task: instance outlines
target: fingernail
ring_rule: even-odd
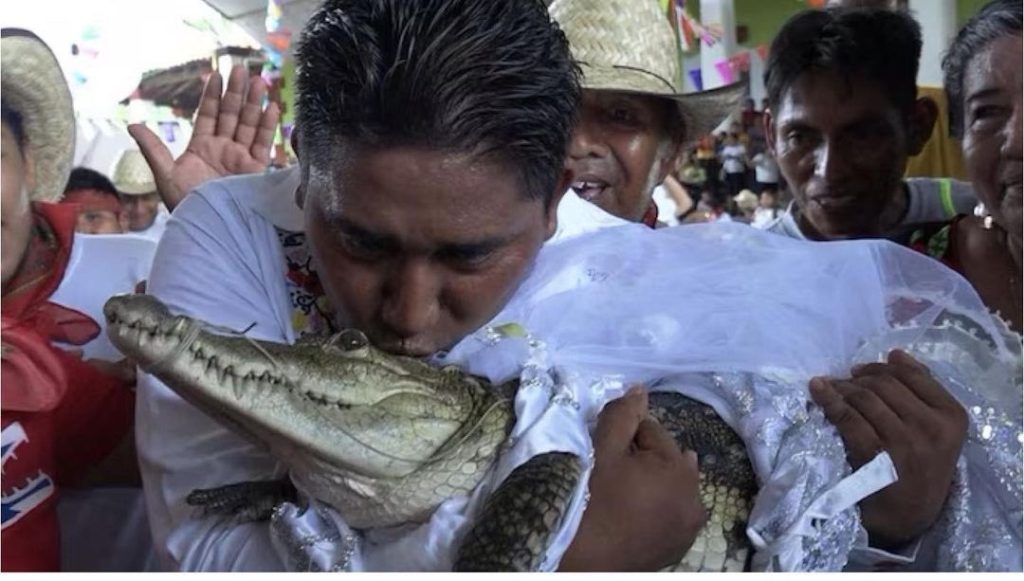
[[[695,451],[691,450],[686,450],[684,453],[685,458],[688,463],[690,463],[695,467],[699,467],[698,460],[698,456]]]
[[[815,377],[811,379],[809,386],[811,391],[817,392],[821,392],[827,389],[828,383],[826,379],[821,377]]]
[[[637,384],[630,387],[626,395],[629,397],[639,397],[643,395],[644,388],[641,384]]]

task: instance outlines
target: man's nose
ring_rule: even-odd
[[[845,172],[845,168],[849,165],[849,161],[837,145],[829,140],[823,140],[814,151],[814,175],[828,182],[843,178],[842,174]]]
[[[569,152],[569,159],[584,159],[590,157],[595,157],[599,158],[607,156],[609,150],[599,123],[595,122],[584,116],[578,122],[573,131]]]
[[[427,332],[437,323],[440,313],[440,296],[441,286],[439,278],[427,260],[407,260],[397,267],[386,287],[382,310],[383,321],[398,338],[410,338]]]

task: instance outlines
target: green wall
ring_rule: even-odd
[[[972,16],[983,6],[987,3],[988,0],[957,0],[957,17],[958,27],[962,26]]]
[[[744,44],[751,47],[770,43],[776,32],[790,16],[807,7],[807,2],[803,0],[734,0],[736,20],[738,26],[744,25],[748,27],[748,40]],[[957,18],[959,28],[989,0],[957,0]],[[693,15],[699,18],[697,9],[699,1],[693,0],[691,10]]]
[[[284,113],[282,116],[282,122],[286,125],[290,125],[294,123],[295,83],[295,67],[293,59],[289,58],[282,64],[282,76],[284,83],[281,92],[282,102],[286,104]]]
[[[770,44],[777,30],[781,28],[789,17],[807,7],[807,3],[800,0],[734,0],[735,13],[737,26],[746,26],[748,30],[748,37],[744,45],[750,47],[755,47],[762,44]]]

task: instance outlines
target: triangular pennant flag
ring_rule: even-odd
[[[688,70],[689,76],[695,87],[698,92],[703,90],[703,83],[701,70],[699,68]]]

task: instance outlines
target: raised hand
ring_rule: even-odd
[[[843,439],[851,466],[856,469],[884,450],[890,454],[898,474],[898,481],[863,500],[860,505],[863,523],[869,534],[872,546],[891,549],[917,538],[936,521],[948,495],[961,448],[966,438],[968,422],[966,411],[932,376],[929,369],[904,352],[894,349],[886,362],[855,366],[849,380],[815,378],[810,385],[812,398],[822,407],[827,419],[835,425]]]
[[[637,387],[621,399],[609,403],[601,413],[594,436],[595,465],[589,481],[591,497],[575,538],[561,561],[560,571],[654,571],[679,562],[692,545],[707,517],[699,497],[699,475],[696,455],[693,451],[682,452],[668,431],[648,415],[648,399],[645,389]]]
[[[154,175],[162,201],[170,211],[191,191],[205,182],[225,176],[263,172],[270,163],[270,152],[280,115],[277,104],[272,103],[264,110],[261,105],[266,89],[260,78],[248,78],[244,66],[234,66],[231,72],[226,93],[221,98],[222,80],[220,74],[215,72],[210,75],[203,90],[191,138],[185,152],[176,160],[158,136],[142,124],[130,125],[128,130],[147,160]]]

